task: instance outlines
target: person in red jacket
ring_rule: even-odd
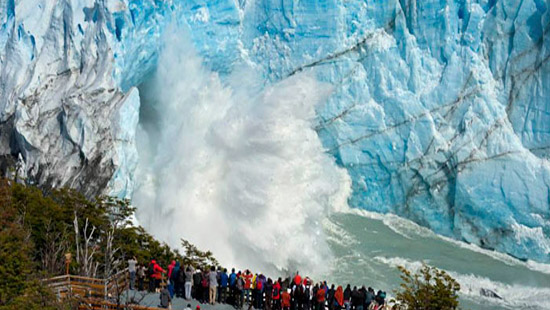
[[[166,272],[164,269],[159,266],[155,260],[150,261],[153,265],[153,273],[152,278],[154,279],[155,283],[155,290],[158,290],[160,287],[161,280],[162,278],[162,274]]]
[[[342,286],[338,286],[338,287],[334,295],[334,300],[333,309],[340,310],[343,308],[344,302],[344,297],[343,290]]]
[[[280,303],[281,295],[281,278],[280,278],[274,283],[272,293],[273,306],[273,310],[281,310],[281,301]]]
[[[316,301],[316,310],[324,310],[325,308],[325,297],[326,292],[322,283],[319,289],[316,293],[316,297],[315,295]]]
[[[291,290],[289,289],[284,291],[283,291],[281,295],[282,302],[282,306],[283,310],[289,310],[290,308],[290,301],[291,297],[289,291]]]
[[[248,268],[242,276],[244,281],[244,290],[245,301],[248,301],[250,304],[250,292],[252,285],[253,274],[252,274]]]
[[[293,281],[296,286],[298,286],[302,284],[302,280],[301,276],[300,276],[298,271],[297,271]]]

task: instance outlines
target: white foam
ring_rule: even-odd
[[[421,226],[409,220],[390,213],[386,214],[357,209],[349,209],[349,213],[381,221],[390,229],[400,235],[408,239],[412,239],[417,237],[430,238],[437,238],[453,244],[464,249],[485,255],[511,266],[523,266],[531,270],[547,274],[550,274],[550,264],[546,264],[532,261],[531,260],[523,261],[517,259],[507,254],[482,248],[474,244],[470,244],[437,234],[427,228]]]
[[[462,274],[448,270],[449,275],[458,281],[462,288],[459,293],[460,297],[472,300],[477,303],[492,304],[511,309],[550,309],[550,288],[542,288],[511,284],[507,284],[470,274]],[[416,272],[422,267],[422,262],[414,261],[399,257],[386,257],[376,256],[374,260],[393,267],[402,266],[411,271]],[[488,289],[498,294],[502,299],[495,298],[484,296],[480,293],[482,289]]]
[[[359,242],[345,230],[345,228],[338,224],[332,221],[328,217],[323,220],[323,227],[325,232],[327,236],[327,240],[333,243],[346,248],[350,248],[353,246],[358,244]]]
[[[203,249],[211,249],[224,265],[275,273],[283,269],[303,271],[313,275],[331,254],[322,227],[322,221],[332,209],[342,210],[347,208],[350,180],[345,170],[337,167],[325,152],[315,131],[311,129],[315,104],[324,99],[329,88],[306,75],[299,75],[267,88],[256,84],[261,80],[249,69],[234,70],[240,74],[229,78],[229,83],[222,83],[219,77],[201,67],[202,60],[193,50],[181,32],[172,31],[167,48],[161,55],[158,71],[144,93],[158,114],[158,119],[143,124],[139,139],[140,161],[137,177],[140,184],[134,195],[134,201],[138,208],[138,219],[153,233],[176,246],[182,236]]]

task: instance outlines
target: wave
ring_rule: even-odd
[[[361,216],[368,218],[382,221],[387,227],[396,233],[408,239],[414,239],[418,237],[427,238],[436,238],[452,244],[461,248],[485,255],[491,258],[499,261],[510,266],[522,266],[534,271],[547,274],[550,274],[550,264],[539,263],[531,260],[523,261],[515,258],[505,253],[499,252],[492,250],[484,249],[474,244],[467,243],[437,234],[425,227],[423,227],[409,220],[390,213],[386,214],[357,209],[349,209],[348,213]]]
[[[461,287],[459,294],[461,298],[468,299],[479,304],[491,304],[510,309],[550,309],[550,288],[543,288],[512,284],[507,284],[470,274],[463,274],[451,271],[445,271],[460,283]],[[373,259],[379,262],[393,267],[402,266],[413,272],[418,271],[422,266],[422,262],[414,261],[399,257],[384,257],[378,256]],[[502,299],[484,296],[481,292],[481,289],[490,290],[498,294]]]

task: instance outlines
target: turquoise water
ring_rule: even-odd
[[[392,215],[385,216],[366,213],[362,215],[337,213],[331,216],[324,225],[328,236],[329,243],[335,256],[331,264],[331,274],[327,277],[336,283],[347,283],[370,286],[376,289],[383,289],[390,293],[399,286],[399,273],[395,266],[402,265],[411,270],[419,268],[422,261],[428,264],[448,271],[461,285],[461,303],[464,309],[550,309],[550,266],[546,265],[520,261],[506,255],[485,250],[460,242],[443,238],[411,222]],[[503,300],[481,296],[480,292],[481,288],[490,289],[501,296]]]

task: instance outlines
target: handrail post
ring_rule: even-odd
[[[104,300],[107,300],[108,298],[108,286],[109,282],[108,279],[105,279],[104,282]]]

